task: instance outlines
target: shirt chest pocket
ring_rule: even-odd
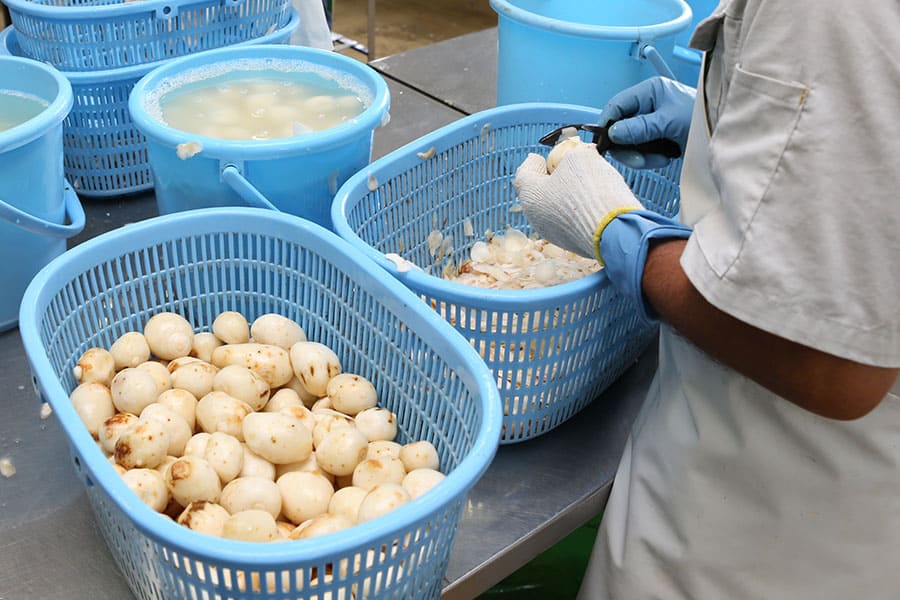
[[[712,267],[719,276],[723,276],[739,256],[744,240],[762,203],[799,201],[795,198],[767,198],[767,192],[788,147],[804,106],[808,88],[802,84],[782,81],[747,71],[737,64],[732,75],[726,98],[710,140],[709,155],[712,177],[722,201],[717,209],[702,219],[698,226],[715,239],[716,243],[707,246],[705,253]]]

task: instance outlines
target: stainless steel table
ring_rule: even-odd
[[[487,473],[471,492],[457,534],[445,580],[444,598],[473,598],[557,542],[602,509],[628,429],[642,401],[655,368],[656,354],[652,348],[618,381],[573,420],[535,440],[501,448]],[[86,497],[70,463],[67,443],[54,416],[42,419],[17,329],[0,334],[0,457],[11,457],[17,473],[8,478],[0,476],[0,600],[32,599],[124,599],[132,596],[99,535]],[[458,118],[488,101],[493,105],[492,81],[484,72],[496,61],[483,53],[477,63],[467,64],[460,58],[473,48],[472,38],[465,36],[453,40],[418,50],[376,61],[373,65],[387,75],[392,98],[391,122],[376,132],[373,152],[376,157]],[[71,243],[78,243],[103,232],[157,214],[153,196],[149,193],[108,201],[84,200],[89,226]],[[404,65],[416,65],[420,55],[424,66],[432,66],[433,79],[419,78],[415,73],[397,74]],[[489,44],[492,29],[477,37]],[[449,87],[442,77],[459,78]],[[400,82],[409,76],[410,85]]]

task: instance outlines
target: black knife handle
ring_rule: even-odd
[[[678,158],[682,154],[680,146],[673,140],[665,138],[651,141],[639,144],[621,144],[611,143],[607,150],[630,150],[639,152],[643,154],[656,154],[664,156],[668,158]]]

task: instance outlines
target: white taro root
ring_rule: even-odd
[[[296,525],[327,512],[329,503],[334,491],[332,484],[322,476],[306,472],[292,472],[282,475],[276,482],[281,494],[282,504],[282,514]]]
[[[243,462],[241,471],[237,477],[260,477],[274,481],[276,478],[276,466],[255,453],[244,443],[242,443],[243,457]]]
[[[288,383],[294,375],[289,355],[285,349],[272,345],[253,343],[246,343],[242,344],[231,344],[219,347],[214,350],[212,356],[212,363],[219,368],[223,368],[229,365],[241,365],[251,370],[261,377],[272,388],[278,388]]]
[[[153,315],[145,324],[143,334],[153,355],[164,360],[170,360],[189,355],[192,349],[193,341],[193,329],[188,321],[179,315],[169,312]]]
[[[205,432],[200,432],[193,435],[188,441],[185,446],[183,453],[184,456],[193,455],[191,456],[205,457],[206,449],[212,434]]]
[[[397,431],[397,423],[396,416],[389,410],[379,407],[375,407],[363,411],[356,415],[355,420],[356,427],[367,437],[369,441],[388,440],[392,440],[396,437]]]
[[[328,513],[335,515],[341,515],[347,518],[355,524],[357,521],[359,506],[368,493],[365,489],[353,486],[347,486],[336,491],[329,502]]]
[[[259,375],[247,368],[240,365],[227,365],[216,373],[212,383],[212,389],[222,391],[247,403],[254,411],[258,411],[265,407],[269,399],[270,393],[270,387]]]
[[[304,404],[299,396],[294,390],[287,388],[283,388],[272,394],[262,411],[267,412],[279,412],[281,409],[292,406],[304,406]]]
[[[409,502],[410,497],[406,490],[398,484],[394,483],[384,483],[377,486],[370,491],[360,504],[358,516],[358,523],[363,523],[383,515]]]
[[[268,479],[256,477],[241,477],[231,481],[223,488],[219,502],[231,515],[246,510],[255,509],[267,511],[273,518],[277,518],[281,512],[282,503],[279,488],[275,482]]]
[[[127,412],[137,415],[147,406],[156,401],[158,394],[157,384],[153,376],[147,371],[137,368],[127,368],[118,372],[112,380],[111,387],[112,400],[118,412]]]
[[[253,412],[251,407],[244,402],[219,391],[212,391],[204,396],[198,401],[196,415],[198,425],[201,430],[210,433],[220,431],[236,437],[240,441],[244,441],[242,424],[245,417]]]
[[[282,408],[279,413],[291,416],[302,422],[307,429],[312,432],[317,424],[317,420],[314,414],[304,406],[301,405],[297,406],[289,406]]]
[[[152,403],[143,409],[140,415],[140,420],[145,421],[149,419],[154,419],[162,423],[167,433],[169,440],[167,455],[182,456],[185,445],[192,436],[192,429],[182,416],[170,407],[157,403]]]
[[[200,501],[213,502],[218,502],[221,491],[221,483],[218,475],[211,465],[204,459],[196,456],[184,456],[175,461],[168,470],[165,477],[167,486],[174,500],[182,506],[187,506],[191,503]]]
[[[315,447],[320,446],[324,439],[329,433],[338,429],[354,428],[353,419],[334,410],[312,412],[315,418],[316,424],[313,431],[313,443]]]
[[[156,512],[163,512],[169,502],[169,493],[162,475],[154,469],[136,468],[125,472],[122,477],[128,487],[146,504]]]
[[[573,137],[567,137],[556,144],[550,152],[546,162],[547,172],[551,174],[556,168],[567,153],[573,149],[581,145],[587,145],[587,142],[585,142],[573,131]]]
[[[279,539],[280,535],[274,518],[265,510],[251,509],[232,514],[224,523],[222,537],[235,540],[253,542],[269,542]]]
[[[159,421],[151,419],[144,421],[140,421],[128,429],[121,433],[115,445],[115,461],[127,469],[140,468],[153,468],[159,465],[166,457],[169,444],[169,437],[164,425]]]
[[[114,454],[116,443],[122,433],[138,423],[139,417],[131,413],[119,412],[107,419],[98,430],[98,439],[103,450],[108,454]]]
[[[203,456],[218,474],[222,483],[226,484],[236,478],[242,469],[244,456],[241,442],[234,437],[222,432],[213,432],[208,439]],[[236,512],[229,509],[230,513]]]
[[[312,452],[312,434],[300,420],[288,414],[256,412],[249,414],[244,418],[243,427],[244,440],[251,450],[263,458],[276,465],[299,461],[308,458]]]
[[[308,472],[321,475],[334,484],[334,475],[323,470],[317,462],[315,453],[312,453],[308,458],[302,461],[275,465],[276,473],[276,480],[284,474],[295,471],[302,472]]]
[[[206,362],[212,363],[212,354],[215,349],[223,344],[213,333],[207,332],[201,332],[194,334],[190,356]]]
[[[157,403],[167,406],[182,416],[188,424],[191,430],[194,431],[196,424],[196,409],[198,401],[196,397],[186,390],[180,389],[169,389],[160,394],[157,399]]]
[[[405,470],[408,472],[418,469],[426,469],[439,470],[439,457],[436,449],[429,441],[417,441],[409,443],[402,447],[399,458],[403,463]]]
[[[250,338],[250,329],[247,321],[242,314],[232,311],[226,311],[219,314],[214,320],[212,327],[213,334],[220,340],[226,344],[240,344],[247,343]]]
[[[336,354],[329,348],[322,343],[306,341],[297,343],[292,346],[290,352],[290,360],[294,374],[299,380],[307,392],[318,397],[325,397],[328,380],[342,372],[340,362]]]
[[[288,389],[293,391],[297,394],[301,401],[306,407],[311,408],[312,406],[318,398],[318,397],[308,392],[299,379],[294,375],[283,387],[282,389]]]
[[[386,459],[368,459],[363,461],[357,465],[353,472],[352,485],[369,491],[378,485],[384,483],[395,483],[399,485],[405,476],[406,472],[403,467],[403,463],[398,459],[384,458]]]
[[[269,313],[259,317],[253,322],[250,332],[255,342],[278,346],[289,351],[295,343],[307,340],[305,333],[301,326],[293,321],[279,314]]]
[[[363,410],[375,407],[378,399],[374,385],[367,379],[359,375],[347,373],[342,373],[335,376],[328,381],[326,388],[326,394],[331,400],[334,409],[351,416],[354,416]]]
[[[290,533],[289,538],[298,540],[303,539],[307,539],[332,533],[354,526],[355,522],[342,515],[328,514],[324,514],[308,520],[300,524]]]
[[[228,512],[221,506],[215,503],[203,501],[189,503],[177,519],[178,523],[195,531],[209,535],[221,537],[225,522],[230,516]]]
[[[347,428],[339,428],[328,433],[320,444],[316,446],[315,453],[317,463],[324,470],[335,475],[345,475],[352,474],[359,463],[364,460],[367,452],[368,441],[365,435],[355,428],[349,427]]]
[[[433,488],[445,478],[444,474],[436,470],[428,468],[418,468],[408,472],[404,478],[401,485],[408,493],[412,499],[417,498]]]
[[[117,339],[110,347],[109,351],[114,360],[116,370],[120,370],[127,367],[136,367],[140,364],[149,360],[150,356],[150,349],[142,333],[132,331],[124,334]]]
[[[81,355],[73,369],[73,375],[78,383],[85,383],[96,382],[110,387],[112,379],[116,372],[115,361],[109,351],[101,348],[90,348]]]
[[[166,365],[154,360],[151,360],[140,363],[137,368],[147,372],[152,376],[156,384],[158,395],[172,388],[172,379]]]
[[[399,443],[389,440],[378,440],[369,442],[366,459],[377,459],[390,458],[399,459],[401,451],[403,447]]]
[[[168,369],[171,374],[173,388],[186,390],[197,398],[201,398],[214,389],[214,382],[218,369],[211,364],[191,357],[186,357],[170,363]]]
[[[88,382],[80,385],[74,389],[70,395],[70,400],[76,412],[92,437],[99,440],[99,433],[105,422],[116,414],[116,409],[113,403],[110,390],[104,384],[96,382]]]

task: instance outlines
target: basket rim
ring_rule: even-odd
[[[502,422],[501,402],[494,378],[475,350],[450,326],[408,289],[389,277],[378,277],[379,269],[333,233],[316,224],[291,215],[261,209],[236,207],[199,209],[157,217],[124,226],[88,240],[54,259],[37,274],[24,293],[19,316],[19,327],[27,358],[44,396],[55,412],[71,445],[84,459],[80,466],[145,535],[180,551],[242,568],[288,568],[272,566],[340,555],[349,547],[362,546],[410,527],[447,506],[474,486],[493,459],[499,445]],[[52,368],[40,337],[41,314],[52,297],[76,275],[112,257],[172,239],[174,232],[191,233],[251,232],[304,240],[304,245],[335,252],[328,258],[340,268],[351,269],[355,282],[372,290],[379,299],[394,305],[391,310],[403,316],[403,321],[425,335],[442,357],[449,359],[459,375],[474,390],[473,397],[482,406],[482,422],[470,451],[443,481],[441,494],[426,494],[380,518],[331,535],[316,538],[310,543],[289,544],[264,544],[221,539],[193,532],[157,514],[131,491],[107,461],[70,404],[67,393]]]
[[[41,62],[29,58],[7,55],[0,53],[0,63],[13,66],[19,65],[24,69],[32,69],[39,71],[52,80],[57,86],[57,93],[55,98],[39,113],[27,121],[0,133],[0,153],[20,148],[46,134],[48,130],[61,124],[72,109],[74,102],[74,97],[71,84],[59,71]]]
[[[140,78],[146,75],[151,71],[167,63],[173,59],[169,58],[156,61],[100,70],[81,71],[56,69],[73,85],[90,85],[100,82],[114,82]],[[274,40],[288,36],[298,27],[300,22],[299,15],[296,9],[291,8],[291,17],[287,24],[273,32],[260,37],[235,43],[230,47],[238,47],[275,44]],[[5,55],[21,57],[21,49],[17,42],[18,33],[13,24],[0,31],[0,56]],[[20,53],[14,52],[13,44],[18,48]]]
[[[187,141],[199,141],[203,144],[202,157],[233,160],[238,156],[245,161],[285,157],[320,149],[331,149],[358,139],[362,135],[370,135],[372,130],[381,125],[390,108],[390,94],[384,78],[368,65],[334,52],[309,47],[285,45],[245,45],[225,47],[171,59],[136,82],[129,95],[128,104],[129,113],[136,128],[149,139],[168,147],[174,148]],[[361,114],[345,122],[326,129],[297,136],[256,141],[240,140],[229,140],[190,133],[171,127],[149,114],[145,108],[147,94],[169,78],[213,64],[226,63],[241,59],[261,60],[274,59],[285,60],[322,67],[327,71],[348,73],[373,92],[371,101]]]
[[[72,6],[61,6],[40,4],[29,0],[3,0],[9,9],[33,16],[41,17],[50,20],[60,20],[81,19],[95,21],[101,18],[134,14],[155,13],[163,19],[171,18],[177,15],[178,11],[172,11],[173,8],[200,6],[210,4],[238,7],[247,0],[142,0],[138,2],[123,2],[115,4]]]
[[[463,304],[482,304],[489,302],[498,308],[524,312],[536,306],[543,306],[550,302],[563,302],[583,297],[590,290],[611,285],[604,269],[576,280],[548,287],[523,290],[502,290],[476,287],[446,280],[417,270],[399,271],[397,265],[365,241],[350,227],[346,216],[366,194],[370,176],[379,182],[391,179],[403,171],[397,169],[397,164],[414,158],[420,162],[419,155],[433,150],[437,153],[450,146],[445,139],[466,129],[476,133],[491,125],[498,116],[509,122],[527,123],[527,115],[542,114],[550,116],[554,112],[572,115],[561,120],[569,122],[591,122],[599,117],[600,111],[594,107],[554,102],[528,102],[495,107],[466,116],[408,143],[371,163],[368,167],[354,174],[338,189],[331,207],[332,224],[338,234],[406,285],[423,292],[438,295],[443,299]]]

